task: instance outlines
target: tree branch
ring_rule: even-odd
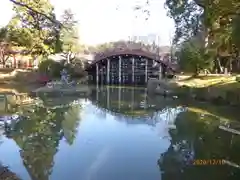
[[[240,16],[240,12],[229,12],[227,13],[226,13],[222,15],[221,14],[221,18],[225,18],[231,16]]]
[[[205,5],[203,0],[194,0],[197,5],[202,8],[205,9]]]
[[[15,0],[8,0],[13,3],[14,3],[14,4],[19,6],[24,7],[32,11],[33,12],[34,12],[43,16],[47,19],[56,24],[60,26],[63,26],[61,22],[57,20],[52,18],[53,17],[50,17],[47,15],[34,9],[26,4],[19,2],[18,2]]]

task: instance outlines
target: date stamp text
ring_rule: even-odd
[[[192,165],[197,166],[211,165],[215,166],[216,165],[224,165],[225,163],[226,162],[222,159],[195,159],[192,161]]]

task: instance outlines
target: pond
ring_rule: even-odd
[[[9,170],[23,180],[64,180],[68,179],[95,180],[191,180],[215,179],[219,180],[234,179],[240,179],[240,123],[238,119],[240,113],[234,108],[212,106],[207,104],[182,101],[178,99],[160,97],[147,97],[146,90],[139,88],[109,87],[102,87],[94,90],[89,98],[67,97],[56,98],[43,97],[17,107],[3,107],[1,119],[11,118],[4,124],[0,125],[0,166],[7,166]],[[2,107],[7,103],[1,103]]]

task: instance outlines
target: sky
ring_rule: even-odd
[[[133,8],[135,4],[142,4],[147,0],[76,0],[50,0],[54,6],[58,17],[62,14],[63,10],[69,8],[74,12],[76,18],[79,22],[79,30],[81,43],[89,45],[94,45],[111,41],[125,40],[129,39],[129,36],[138,36],[145,37],[150,35],[151,37],[155,36],[159,36],[160,40],[160,45],[169,45],[172,36],[174,32],[174,24],[173,20],[167,17],[167,12],[164,8],[164,0],[151,0],[150,6],[148,8],[150,11],[150,17],[146,22],[144,13],[134,11]],[[0,26],[5,25],[10,19],[13,14],[11,4],[8,0],[1,0],[0,13]]]

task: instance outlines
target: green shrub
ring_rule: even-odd
[[[45,73],[50,76],[53,77],[60,77],[60,73],[61,71],[64,67],[64,65],[58,62],[56,62],[52,60],[46,60],[42,61],[39,65],[39,72],[44,73]]]
[[[240,76],[237,76],[236,79],[237,82],[240,82]]]
[[[49,60],[43,60],[39,65],[39,72],[44,73],[45,73],[50,76],[54,78],[56,78],[60,77],[60,72],[61,72],[64,67],[72,78],[81,78],[85,76],[86,76],[86,72],[85,72],[83,67],[81,63],[77,63],[67,64],[65,66],[63,62],[58,62],[51,60],[47,59]]]
[[[85,73],[84,67],[83,67],[81,62],[77,62],[75,61],[74,63],[70,64],[67,65],[66,68],[68,72],[71,76],[73,78],[81,78],[85,76],[86,76],[86,71]]]

